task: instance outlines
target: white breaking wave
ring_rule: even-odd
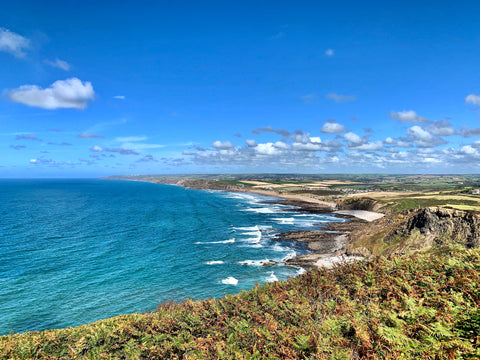
[[[236,239],[234,238],[233,238],[226,240],[222,241],[206,242],[195,242],[195,244],[221,244],[234,243]]]
[[[216,261],[209,261],[204,263],[207,265],[214,265],[221,264],[225,263],[222,261],[218,261],[218,260]]]
[[[266,276],[266,280],[265,278],[266,282],[273,282],[278,281],[278,279],[275,275],[273,271],[272,271],[270,275],[267,278]]]
[[[252,227],[234,227],[235,230],[248,231],[255,231],[259,230],[259,229],[258,225],[256,225]]]
[[[303,274],[307,272],[306,271],[304,268],[299,268],[299,270],[298,270],[296,275],[298,276]]]
[[[282,224],[293,225],[295,221],[295,218],[291,217],[289,218],[273,218],[273,220],[280,224]]]
[[[241,209],[244,211],[255,212],[257,213],[272,214],[276,212],[271,209],[272,208],[265,207],[263,208],[251,208]]]
[[[274,244],[271,249],[274,251],[279,252],[283,252],[290,251],[290,249],[285,248],[278,244]]]
[[[255,236],[253,237],[242,240],[249,243],[258,243],[260,242],[262,238],[262,234],[260,230],[259,230],[253,234],[251,234]]]
[[[221,281],[223,284],[230,285],[236,285],[238,284],[238,280],[236,278],[232,277],[227,277],[229,278],[224,279]]]
[[[238,263],[242,265],[255,266],[263,266],[266,264],[278,263],[277,262],[277,261],[269,259],[265,259],[261,260],[247,260],[241,261]]]
[[[292,259],[296,257],[296,251],[293,251],[293,250],[289,252],[282,260],[282,262],[284,262],[290,259]]]

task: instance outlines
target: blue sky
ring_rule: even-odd
[[[317,1],[19,1],[3,3],[0,15],[0,177],[93,177],[117,174],[251,173],[275,172],[330,173],[479,173],[480,166],[480,3],[473,1],[345,1],[336,3]]]

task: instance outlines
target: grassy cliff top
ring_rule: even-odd
[[[371,261],[339,266],[331,270],[322,269],[314,270],[288,281],[271,283],[218,300],[188,301],[181,304],[163,304],[156,312],[121,316],[74,328],[12,335],[0,337],[0,358],[140,358],[205,359],[218,358],[259,359],[263,358],[300,359],[399,359],[455,359],[479,358],[480,354],[480,250],[468,250],[457,248],[445,248],[424,254],[418,254],[407,257],[378,258]]]

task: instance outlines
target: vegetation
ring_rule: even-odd
[[[275,282],[217,300],[194,301],[188,300],[181,304],[164,303],[155,313],[126,315],[75,328],[13,335],[0,337],[0,358],[98,358],[247,359],[470,359],[480,358],[480,249],[443,248],[426,254],[417,254],[410,257],[377,258],[371,261],[338,266],[331,270],[322,269],[310,271],[303,275],[285,282]]]

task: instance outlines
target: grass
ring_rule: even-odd
[[[460,210],[469,211],[475,211],[480,212],[480,206],[476,206],[459,204],[446,204],[445,207],[447,207]]]
[[[303,275],[285,282],[275,282],[217,300],[194,301],[188,300],[181,304],[165,303],[154,313],[126,315],[74,328],[5,336],[0,338],[0,359],[56,358],[199,359],[470,359],[480,358],[480,251],[448,248],[425,254],[408,257],[386,258],[335,267],[331,270],[322,269],[310,271]]]
[[[433,206],[447,206],[447,204],[451,207],[455,206],[459,209],[463,206],[472,207],[478,209],[478,201],[475,199],[470,200],[464,199],[456,199],[455,196],[443,196],[439,197],[429,196],[421,196],[417,197],[384,198],[379,201],[385,204],[384,209],[389,211],[394,214],[397,214],[405,210],[418,209]]]

